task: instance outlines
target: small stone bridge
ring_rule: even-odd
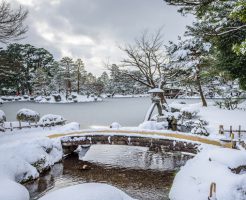
[[[175,132],[168,133],[159,131],[140,131],[120,130],[108,129],[106,130],[84,130],[77,132],[73,132],[66,134],[54,134],[49,136],[49,138],[61,138],[62,145],[64,154],[68,154],[73,152],[79,145],[93,145],[97,144],[118,145],[124,145],[137,146],[148,147],[153,150],[172,151],[179,151],[191,153],[197,153],[198,147],[202,144],[206,144],[219,146],[224,147],[231,148],[231,143],[219,141],[193,135]]]

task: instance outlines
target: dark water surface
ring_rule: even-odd
[[[64,187],[82,183],[92,182],[105,183],[115,186],[134,198],[144,200],[168,200],[168,194],[172,184],[175,175],[179,168],[184,165],[191,156],[179,153],[166,153],[149,151],[148,148],[142,147],[121,146],[107,145],[96,145],[91,147],[91,148],[84,157],[79,159],[78,155],[69,156],[61,163],[57,164],[47,173],[35,181],[25,184],[30,193],[32,200],[37,199],[48,192]],[[84,165],[88,165],[87,170],[83,170]]]

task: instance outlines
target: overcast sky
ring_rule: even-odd
[[[112,63],[119,63],[123,55],[118,46],[130,43],[146,29],[153,32],[163,26],[164,39],[166,42],[170,40],[176,40],[178,36],[183,34],[186,26],[192,22],[192,17],[184,17],[176,12],[177,7],[168,6],[161,0],[10,0],[15,5],[21,4],[29,9],[29,15],[27,21],[29,28],[26,39],[23,40],[22,43],[29,43],[37,47],[42,47],[48,50],[54,55],[55,59],[59,59],[64,56],[70,56],[76,59],[81,58],[84,60],[87,70],[99,75],[104,69],[104,63],[108,60]]]

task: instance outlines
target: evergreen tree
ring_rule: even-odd
[[[203,42],[201,38],[188,38],[190,39],[183,40],[179,40],[178,44],[170,43],[170,46],[166,47],[170,57],[170,65],[174,66],[187,72],[189,70],[190,74],[189,78],[191,78],[195,79],[201,98],[203,105],[203,106],[207,106],[207,103],[203,92],[201,78],[201,73],[204,67],[208,67],[206,65],[206,56],[208,56],[211,45],[210,43]]]
[[[74,66],[74,62],[73,62],[72,58],[67,57],[63,57],[60,62],[60,66],[64,77],[65,84],[66,98],[71,94],[72,90],[72,71]]]

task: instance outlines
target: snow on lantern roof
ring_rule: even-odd
[[[163,93],[165,92],[161,89],[159,88],[155,88],[150,90],[149,89],[148,93]]]

